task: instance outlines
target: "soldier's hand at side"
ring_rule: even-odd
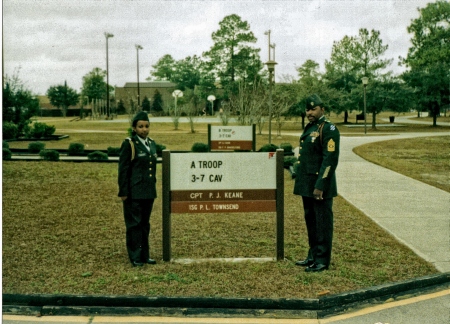
[[[313,195],[316,200],[323,200],[323,191],[318,189],[314,189]]]

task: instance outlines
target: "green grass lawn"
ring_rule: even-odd
[[[151,254],[159,263],[155,266],[132,268],[127,257],[125,245],[125,228],[116,184],[117,164],[54,162],[30,162],[11,161],[3,163],[3,293],[34,293],[107,294],[161,296],[200,296],[313,298],[319,291],[328,290],[333,294],[375,285],[437,273],[433,266],[417,256],[340,197],[335,200],[335,232],[331,270],[318,274],[307,274],[293,262],[304,257],[307,251],[307,239],[300,197],[292,195],[293,183],[287,171],[285,175],[285,249],[286,261],[261,263],[230,263],[212,262],[186,265],[162,262],[161,199],[157,199],[151,220]],[[275,213],[230,214],[180,214],[172,216],[172,258],[275,257]],[[158,179],[161,184],[160,169]]]
[[[369,161],[402,174],[444,190],[450,193],[450,136],[434,136],[409,139],[384,141],[363,145],[354,149],[354,152]]]
[[[260,263],[232,263],[214,262],[187,264],[162,262],[161,199],[157,198],[151,220],[151,252],[158,265],[132,268],[128,260],[125,245],[125,230],[121,202],[117,195],[117,165],[112,163],[33,162],[3,161],[3,226],[2,287],[4,293],[47,293],[167,296],[271,297],[300,298],[315,298],[320,291],[328,290],[333,294],[437,273],[436,269],[397,241],[357,209],[340,197],[334,199],[335,229],[331,270],[316,274],[307,274],[293,263],[307,253],[307,238],[300,197],[292,195],[293,181],[285,171],[285,261]],[[275,257],[275,213],[226,214],[186,214],[172,215],[172,258]],[[110,146],[118,147],[127,134],[128,123],[110,123],[103,121],[75,121],[53,118],[45,123],[56,125],[58,135],[67,132],[71,137],[60,141],[46,142],[46,148],[66,149],[71,142],[81,142],[91,149],[105,149]],[[356,153],[373,160],[380,151],[384,157],[373,162],[393,165],[392,161],[411,159],[411,163],[394,166],[413,176],[418,168],[432,162],[438,165],[448,150],[448,136],[436,159],[435,143],[425,140],[411,146],[420,146],[422,154],[418,158],[415,150],[404,150],[405,141],[391,141],[387,150],[369,146]],[[171,150],[189,150],[194,142],[207,142],[206,124],[197,124],[195,133],[191,133],[188,124],[180,124],[180,130],[173,130],[173,125],[151,123],[151,137]],[[295,148],[301,131],[299,122],[291,121],[281,138],[272,138],[275,144],[290,142]],[[396,129],[377,130],[372,132],[433,131],[430,126],[413,125]],[[439,179],[442,171],[449,173],[448,158],[443,171],[436,166],[427,171]],[[346,129],[340,125],[342,136],[357,136],[362,130]],[[257,135],[257,148],[268,142],[268,136]],[[11,142],[9,147],[27,147],[28,142]],[[161,198],[161,168],[158,171],[158,191]],[[101,132],[91,133],[80,130],[93,130]],[[436,131],[449,130],[441,126]]]

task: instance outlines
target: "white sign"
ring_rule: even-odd
[[[171,179],[170,180],[170,190],[219,190],[230,189],[234,190],[241,189],[276,189],[276,154],[273,152],[267,152],[261,153],[171,153],[170,158]]]
[[[249,141],[253,141],[253,126],[215,126],[211,125],[211,141],[216,141],[229,140],[231,141],[236,140],[243,141],[241,140]]]

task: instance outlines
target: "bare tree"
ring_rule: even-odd
[[[281,129],[284,123],[286,113],[288,112],[289,108],[295,104],[297,100],[297,94],[296,87],[289,84],[285,84],[281,85],[277,85],[274,92],[273,97],[273,102],[272,113],[274,117],[276,122],[277,136],[281,137]]]
[[[240,125],[251,125],[257,123],[260,127],[260,134],[264,120],[263,116],[266,114],[265,103],[267,92],[260,82],[256,82],[252,85],[248,85],[244,83],[239,83],[239,86],[237,94],[230,97],[230,106],[238,115],[238,121]]]
[[[191,130],[191,133],[195,133],[195,130],[194,125],[197,118],[199,116],[200,108],[201,101],[199,96],[193,91],[186,91],[186,100],[187,102],[185,106],[183,106],[183,110],[186,114],[187,118],[188,118]]]

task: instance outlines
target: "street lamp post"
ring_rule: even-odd
[[[177,100],[178,98],[183,96],[183,92],[180,90],[174,90],[172,94],[172,95],[175,99],[175,116],[177,116]]]
[[[269,46],[273,49],[273,60],[275,61],[276,60],[275,57],[275,50],[276,44],[274,43]]]
[[[366,110],[366,89],[368,82],[368,77],[362,77],[362,82],[364,89],[364,133],[367,134],[367,127]]]
[[[272,110],[272,101],[273,81],[273,77],[275,69],[275,65],[278,64],[274,61],[269,61],[265,63],[267,65],[269,72],[269,144],[271,144],[271,128]]]
[[[272,47],[275,51],[275,44],[271,45],[270,40],[270,38],[271,30],[265,31],[265,35],[268,35],[268,60],[265,64],[267,65],[269,72],[269,144],[271,144],[271,129],[272,107],[272,95],[273,79],[275,68],[276,63],[275,60],[271,60],[271,49]]]
[[[138,109],[140,106],[140,89],[139,72],[139,50],[142,49],[143,49],[143,47],[139,45],[135,45],[137,54],[137,89]]]
[[[106,75],[107,79],[106,83],[107,107],[107,113],[106,111],[108,118],[110,113],[109,108],[110,103],[109,100],[109,69],[108,46],[108,39],[113,37],[115,35],[106,32],[104,33],[106,40]]]
[[[268,35],[268,42],[269,46],[268,51],[268,61],[271,61],[270,48],[271,47],[270,44],[270,37],[271,31],[270,29],[263,34]]]
[[[209,95],[207,98],[207,100],[211,102],[211,116],[213,116],[213,106],[214,108],[213,104],[214,106],[213,102],[215,101],[216,97],[213,95]]]

